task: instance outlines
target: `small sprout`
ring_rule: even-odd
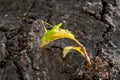
[[[78,47],[68,46],[64,48],[63,53],[63,57],[65,57],[71,49],[75,50],[82,54],[83,56],[83,58],[84,56],[88,64],[88,66],[91,66],[91,63],[86,51],[85,47],[79,42],[69,30],[62,29],[60,28],[62,25],[62,23],[60,23],[56,25],[53,26],[48,23],[44,21],[41,21],[45,30],[44,34],[42,38],[42,42],[40,46],[40,48],[44,47],[45,46],[51,42],[55,40],[63,38],[67,38],[72,40],[76,42],[78,45]],[[52,29],[51,30],[47,30],[45,27],[45,24],[52,26]]]

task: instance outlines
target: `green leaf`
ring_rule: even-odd
[[[65,58],[68,53],[72,50],[76,50],[77,51],[81,54],[83,54],[81,55],[85,57],[84,53],[82,52],[81,47],[68,46],[64,48],[63,51],[63,58]]]
[[[54,27],[50,30],[54,31],[59,29],[62,25],[62,23],[59,23],[59,24],[52,26]]]
[[[46,32],[44,34],[42,38],[42,42],[40,46],[40,47],[44,47],[45,46],[51,42],[58,39],[64,38],[75,39],[74,35],[69,31],[64,29],[59,28],[62,26],[62,23],[60,23],[54,26],[53,27],[51,30],[46,30]],[[46,29],[46,28],[45,27],[45,29]]]

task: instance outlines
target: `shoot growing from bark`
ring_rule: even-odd
[[[76,50],[77,51],[84,57],[87,62],[88,66],[91,66],[90,58],[89,57],[84,46],[78,41],[72,33],[68,30],[67,30],[60,28],[62,25],[62,23],[60,23],[56,25],[52,26],[52,25],[46,22],[41,20],[43,26],[45,31],[43,36],[42,36],[40,48],[41,48],[47,45],[51,42],[55,40],[65,38],[70,39],[74,41],[79,45],[77,46],[68,46],[63,49],[63,58],[66,57],[66,56],[68,53],[69,52],[72,50]],[[47,30],[45,26],[46,24],[53,27],[51,28],[53,29]]]

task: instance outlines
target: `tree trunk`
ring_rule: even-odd
[[[120,51],[120,8],[119,10],[120,4],[120,0],[0,0],[0,80],[95,80],[100,80],[98,79],[107,80],[114,80],[112,79],[119,80],[120,78]],[[44,32],[44,29],[40,21],[41,19],[53,25],[58,23],[63,22],[62,28],[68,29],[74,33],[76,38],[86,47],[88,55],[90,56],[94,68],[99,68],[97,69],[88,70],[86,66],[85,60],[78,52],[72,51],[65,57],[67,58],[62,58],[63,54],[62,53],[63,48],[68,45],[72,46],[77,44],[69,40],[65,39],[58,40],[51,43],[43,48],[39,47],[41,43],[41,38]],[[47,25],[47,29],[51,29],[51,27]]]

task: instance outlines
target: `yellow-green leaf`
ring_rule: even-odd
[[[42,38],[42,42],[40,46],[40,47],[44,47],[45,46],[51,42],[58,39],[64,38],[75,39],[74,35],[69,31],[64,29],[59,28],[62,26],[62,23],[60,23],[54,26],[53,27],[51,30],[46,30],[46,32],[44,34]],[[45,29],[46,29],[46,28],[45,27]]]
[[[81,47],[68,46],[64,48],[63,51],[63,58],[66,57],[66,56],[71,50],[75,50],[79,52],[81,54],[83,54],[81,55],[85,57],[84,53],[81,51]]]

